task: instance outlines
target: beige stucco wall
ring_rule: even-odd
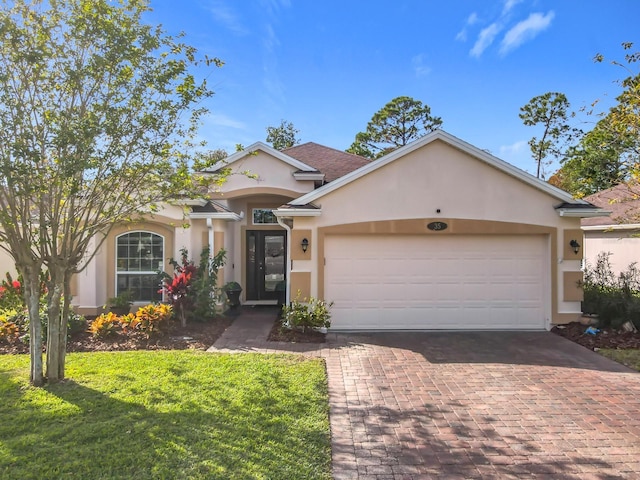
[[[253,208],[276,208],[314,189],[314,180],[296,180],[293,174],[298,169],[260,150],[256,153],[228,165],[234,172],[221,187],[219,192],[213,194],[212,197],[230,210],[243,215],[241,220],[215,223],[214,229],[225,233],[225,248],[227,252],[227,260],[224,271],[224,281],[238,281],[243,287],[242,301],[246,301],[245,277],[246,249],[246,231],[251,229],[258,230],[282,230],[281,225],[253,225]],[[242,174],[245,170],[258,178],[252,178]]]
[[[269,208],[274,209],[288,202],[295,197],[260,193],[253,195],[231,198],[226,201],[226,206],[234,212],[243,214],[243,218],[238,221],[230,221],[225,224],[225,243],[227,251],[227,263],[225,269],[225,283],[232,280],[239,283],[243,288],[241,300],[246,302],[246,287],[245,269],[246,257],[246,230],[283,230],[279,224],[267,225],[253,225],[253,208]]]
[[[4,250],[0,248],[0,278],[4,279],[7,272],[11,274],[12,278],[17,278],[17,273],[14,262],[11,256]]]
[[[548,284],[552,306],[551,316],[554,323],[562,323],[576,319],[580,311],[580,302],[574,300],[577,296],[565,295],[565,273],[580,271],[581,256],[569,257],[565,255],[565,245],[580,227],[578,218],[560,217],[554,207],[561,201],[440,141],[435,141],[314,201],[323,211],[319,217],[294,218],[294,230],[312,230],[312,236],[309,240],[316,247],[310,250],[311,260],[293,260],[292,272],[311,271],[311,294],[321,296],[323,278],[321,272],[323,268],[322,247],[325,233],[344,229],[349,230],[349,225],[360,224],[366,234],[386,230],[400,234],[432,234],[424,228],[429,221],[443,221],[451,225],[444,235],[489,233],[506,234],[527,234],[542,233],[548,235],[549,243],[548,271],[551,277]]]
[[[114,227],[100,247],[95,255],[87,264],[83,271],[78,274],[75,281],[77,290],[72,302],[75,309],[81,313],[92,315],[100,312],[107,299],[115,295],[115,238],[120,234],[132,231],[151,231],[164,237],[165,243],[165,271],[171,271],[168,262],[169,257],[179,258],[180,248],[185,246],[192,254],[194,244],[191,239],[194,231],[200,231],[198,223],[193,231],[184,217],[183,207],[166,205],[159,213],[149,217],[147,221],[126,223]],[[94,240],[90,248],[94,248],[98,240]]]
[[[366,221],[385,220],[391,218],[401,219],[430,217],[455,218],[471,218],[507,222],[562,226],[569,225],[579,228],[579,221],[560,218],[553,207],[560,201],[440,141],[435,141],[353,182],[346,187],[331,192],[317,201],[322,207],[323,215],[318,218],[318,225],[350,223],[366,214]],[[328,216],[323,212],[332,212]]]
[[[229,165],[234,173],[228,177],[226,182],[222,185],[220,198],[231,198],[241,195],[277,192],[294,198],[314,189],[314,182],[309,180],[301,181],[295,179],[293,173],[298,169],[259,150],[256,154],[249,155]],[[252,178],[243,174],[246,171],[258,178]]]
[[[609,258],[613,272],[617,275],[626,270],[629,265],[634,262],[640,263],[640,231],[626,231],[622,230],[602,231],[587,230],[584,232],[585,240],[585,259],[592,268],[596,263],[597,257],[600,252],[608,252],[613,253]]]

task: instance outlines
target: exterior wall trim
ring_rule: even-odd
[[[220,193],[212,195],[212,199],[222,200],[223,199],[231,199],[239,197],[246,197],[260,195],[276,195],[291,198],[295,198],[304,193],[302,192],[274,187],[259,187],[250,187],[227,191],[222,194]]]

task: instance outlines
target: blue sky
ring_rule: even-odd
[[[222,58],[226,65],[209,73],[208,82],[217,94],[207,103],[211,112],[200,131],[211,147],[234,151],[234,145],[266,140],[266,126],[278,126],[283,118],[297,126],[302,143],[312,141],[343,150],[349,147],[358,131],[363,131],[374,113],[396,96],[408,95],[430,106],[433,114],[442,117],[444,130],[527,171],[536,171],[526,142],[539,131],[522,125],[518,110],[533,97],[549,91],[564,92],[575,111],[599,99],[604,107],[620,92],[614,81],[627,75],[620,67],[592,62],[598,52],[610,59],[623,59],[622,42],[634,42],[640,50],[640,3],[636,0],[451,0],[445,1],[417,0],[397,1],[272,0],[151,0],[150,22],[162,24],[169,33],[186,32],[186,41],[208,55]],[[575,124],[587,130],[594,119],[580,115]]]

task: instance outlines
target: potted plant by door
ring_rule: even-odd
[[[240,295],[242,291],[242,288],[239,283],[234,281],[230,281],[224,285],[223,290],[227,297],[227,303],[231,309],[236,309],[240,304]]]
[[[133,300],[132,302],[133,295],[131,291],[128,290],[121,292],[115,297],[109,298],[107,302],[107,306],[109,311],[119,316],[127,315],[130,311]]]

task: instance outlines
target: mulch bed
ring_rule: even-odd
[[[226,317],[220,317],[207,322],[191,322],[183,329],[178,321],[171,321],[165,331],[148,338],[144,335],[127,335],[116,333],[101,339],[95,338],[84,329],[72,334],[67,345],[67,352],[114,351],[145,350],[205,350],[211,347],[233,320]],[[9,344],[4,342],[0,342],[0,354],[16,354],[29,352],[29,344],[18,342]]]
[[[177,321],[170,322],[166,331],[147,339],[144,335],[130,336],[117,333],[102,339],[95,338],[85,330],[73,333],[68,342],[67,352],[146,350],[184,350],[188,349],[205,350],[213,344],[232,322],[232,318],[220,317],[208,322],[190,322],[184,330]],[[604,327],[595,336],[585,333],[587,326],[577,322],[565,325],[553,327],[552,332],[590,349],[640,349],[640,332],[629,332]],[[268,341],[300,343],[325,343],[326,334],[312,330],[304,332],[282,328],[281,320],[276,320],[268,336]],[[8,343],[0,341],[0,354],[11,354],[28,353],[28,344],[20,342]]]
[[[279,342],[304,343],[325,343],[326,334],[313,330],[308,330],[304,332],[300,331],[283,328],[280,320],[279,319],[274,322],[274,324],[268,336],[268,341]]]
[[[595,327],[601,330],[596,335],[592,335],[585,332],[589,327],[578,322],[574,322],[566,325],[553,327],[551,331],[572,341],[588,348],[592,350],[597,349],[636,349],[640,348],[640,332],[628,332],[621,330],[617,330],[609,327],[603,328]]]

